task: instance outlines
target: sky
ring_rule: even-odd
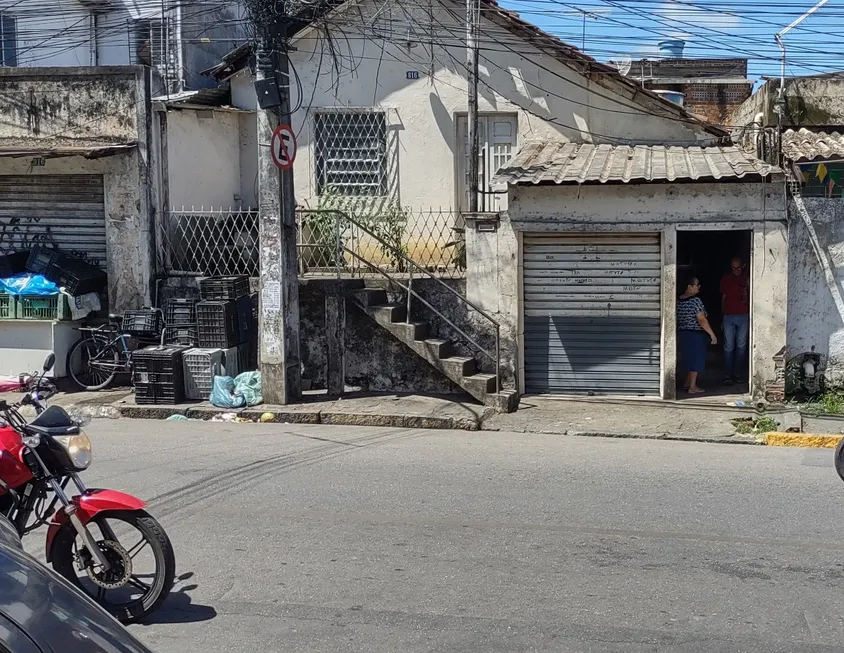
[[[685,56],[689,58],[718,57],[740,57],[749,59],[749,78],[757,80],[763,75],[778,76],[780,72],[780,53],[774,35],[812,7],[817,0],[802,3],[795,0],[738,0],[731,2],[704,0],[594,0],[584,4],[562,0],[499,0],[502,5],[519,13],[522,17],[577,47],[582,46],[583,18],[578,9],[592,13],[586,20],[585,52],[602,62],[627,56],[636,59],[657,56],[657,42],[669,38],[680,38],[686,41]],[[844,0],[831,0],[782,38],[787,50],[787,75],[807,75],[844,70]]]

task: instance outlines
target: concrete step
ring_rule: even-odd
[[[363,288],[358,290],[354,290],[352,294],[359,303],[365,308],[387,304],[387,295],[385,290],[376,288]]]
[[[401,334],[400,337],[406,344],[417,341],[424,341],[429,335],[430,325],[426,322],[394,322],[386,325],[392,332]]]
[[[451,379],[453,375],[461,377],[467,377],[477,372],[476,362],[474,358],[454,356],[444,358],[440,358],[440,362],[451,374],[447,374]]]
[[[447,340],[434,339],[430,338],[422,341],[422,346],[425,351],[437,358],[442,359],[449,357],[454,353],[453,343]]]
[[[486,402],[480,397],[484,397],[490,393],[495,393],[496,389],[496,376],[491,374],[479,373],[463,377],[459,384],[477,399]]]
[[[370,308],[376,315],[376,320],[380,323],[383,321],[378,318],[383,317],[384,322],[400,322],[406,319],[407,312],[406,305],[400,304],[388,304],[382,305],[371,306]]]

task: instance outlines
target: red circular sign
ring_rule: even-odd
[[[297,144],[295,135],[290,125],[282,124],[277,126],[272,135],[270,147],[273,161],[277,167],[282,170],[286,170],[292,167],[296,156]]]

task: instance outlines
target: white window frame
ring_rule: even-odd
[[[356,197],[383,197],[389,195],[389,184],[387,130],[387,116],[385,111],[362,109],[321,109],[313,113],[313,128],[316,195],[322,195],[326,189],[331,188],[340,195]],[[343,134],[357,127],[361,131],[358,142],[343,139]],[[371,142],[365,143],[366,137],[371,137]],[[348,169],[357,166],[358,170]],[[355,120],[361,121],[355,126]]]
[[[507,194],[492,193],[491,182],[498,170],[502,167],[516,154],[518,146],[518,115],[514,113],[486,113],[479,115],[478,126],[480,144],[479,157],[479,189],[478,208],[480,212],[507,210]],[[469,206],[468,169],[468,151],[467,114],[457,114],[457,206],[462,211],[467,211]],[[507,137],[495,133],[495,126],[508,123],[511,131]]]

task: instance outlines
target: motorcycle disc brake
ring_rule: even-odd
[[[86,573],[93,583],[99,587],[108,590],[117,589],[124,586],[132,576],[132,560],[125,548],[116,541],[108,540],[103,540],[96,543],[111,567],[108,571],[100,567],[90,558],[85,566]]]

